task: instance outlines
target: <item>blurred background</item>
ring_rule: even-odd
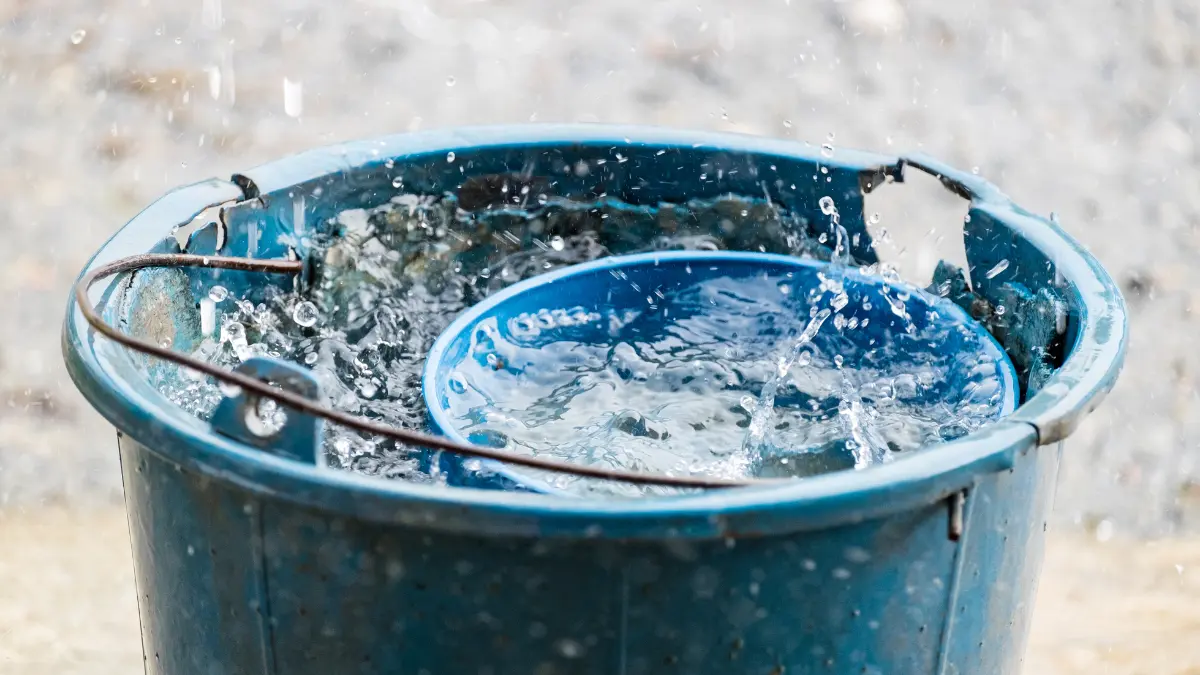
[[[1200,673],[1200,402],[1200,357],[1194,333],[1200,322],[1200,6],[1190,0],[969,1],[919,0],[368,0],[231,3],[220,0],[0,0],[0,251],[0,302],[6,321],[0,340],[0,671],[16,675],[139,672],[141,656],[114,432],[75,392],[60,361],[59,329],[70,285],[93,251],[135,213],[174,186],[230,174],[302,149],[367,136],[464,124],[566,121],[649,124],[750,133],[884,151],[921,151],[985,175],[1031,211],[1052,213],[1105,264],[1124,289],[1134,326],[1125,375],[1104,405],[1068,443],[1027,666],[1027,673]],[[951,256],[965,204],[915,174],[909,187],[868,198],[898,242],[890,253],[913,281],[925,282],[939,256]]]

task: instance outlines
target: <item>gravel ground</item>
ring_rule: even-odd
[[[0,229],[7,243],[0,288],[10,326],[0,341],[0,503],[111,501],[120,494],[111,432],[73,391],[60,363],[57,334],[68,286],[91,252],[138,209],[172,186],[232,172],[302,148],[382,133],[469,123],[552,121],[630,122],[737,131],[823,141],[832,132],[839,146],[925,151],[965,167],[977,167],[1025,205],[1042,213],[1052,211],[1111,268],[1126,289],[1136,326],[1125,377],[1104,408],[1073,438],[1059,493],[1059,520],[1145,536],[1192,529],[1200,522],[1200,416],[1191,415],[1200,353],[1190,347],[1200,296],[1200,274],[1192,263],[1200,246],[1200,158],[1194,134],[1200,108],[1200,17],[1191,0],[993,3],[883,0],[799,1],[470,0],[249,3],[84,0],[0,1],[0,195]],[[920,184],[881,199],[885,224],[911,247],[902,261],[909,270],[929,272],[937,238],[949,252],[962,206],[933,186]]]

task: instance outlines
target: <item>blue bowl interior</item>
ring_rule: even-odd
[[[821,273],[828,270],[828,263],[773,254],[722,251],[718,252],[674,251],[611,257],[535,277],[492,295],[460,315],[437,339],[426,362],[422,387],[434,430],[457,440],[493,445],[485,435],[467,433],[451,411],[451,397],[463,394],[452,390],[451,375],[467,369],[477,377],[495,376],[518,388],[522,377],[537,370],[539,347],[558,341],[601,344],[612,341],[609,332],[613,319],[623,322],[625,329],[652,334],[667,319],[657,312],[654,298],[710,280],[787,277],[793,297],[803,297],[821,283]],[[843,282],[850,301],[840,314],[865,326],[843,334],[858,345],[887,343],[911,326],[920,331],[932,320],[956,328],[945,333],[945,341],[929,348],[944,353],[981,349],[995,365],[1001,391],[997,419],[1014,411],[1019,400],[1016,372],[1008,357],[985,328],[950,301],[847,268]],[[476,469],[500,477],[504,483],[540,492],[560,492],[529,471],[485,461]],[[929,388],[927,396],[940,396],[964,387],[967,372],[953,372],[950,378]],[[520,349],[499,362],[485,346],[494,337]],[[769,342],[765,348],[782,352],[786,335]],[[901,318],[889,303],[902,303],[908,318]]]

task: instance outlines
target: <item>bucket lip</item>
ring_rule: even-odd
[[[698,264],[721,262],[759,263],[776,267],[819,269],[828,264],[816,260],[772,253],[748,251],[725,251],[669,250],[610,256],[562,268],[523,280],[486,297],[460,313],[438,336],[427,354],[421,381],[422,391],[432,426],[436,432],[462,443],[470,442],[459,430],[445,407],[430,401],[440,401],[439,382],[445,368],[446,354],[451,345],[494,309],[536,288],[549,284],[568,281],[575,277],[652,263],[686,261]],[[984,339],[985,348],[998,365],[998,375],[1003,387],[1003,398],[997,418],[991,424],[1012,414],[1018,405],[1018,388],[1015,367],[1001,346],[987,330],[953,302],[931,294],[917,287],[897,283],[865,274],[858,268],[846,268],[845,273],[863,284],[890,287],[919,295],[926,304],[946,313]],[[482,464],[489,470],[539,492],[579,499],[577,495],[554,487],[523,468],[494,460],[483,460]],[[930,452],[932,447],[914,452]]]
[[[398,135],[343,144],[294,155],[244,173],[264,199],[302,182],[391,160],[402,160],[463,148],[605,144],[704,149],[757,154],[780,161],[798,161],[898,175],[907,164],[930,173],[1029,240],[1057,264],[1064,279],[1081,297],[1080,329],[1073,353],[1043,388],[1012,415],[968,437],[866,471],[830,473],[779,487],[737,489],[684,497],[626,501],[559,498],[525,493],[443,488],[368,477],[278,458],[218,436],[204,423],[159,397],[149,401],[115,374],[79,310],[70,303],[64,326],[63,350],[70,375],[89,402],[123,433],[177,465],[241,486],[258,495],[371,521],[486,535],[640,538],[658,538],[665,535],[699,538],[758,536],[857,522],[930,504],[971,485],[980,475],[1011,468],[1018,452],[1063,439],[1116,382],[1129,332],[1124,303],[1113,280],[1090,254],[1052,221],[1023,211],[987,181],[922,156],[892,156],[837,150],[833,159],[820,158],[816,147],[798,142],[733,134],[671,130],[649,127],[556,124],[482,127]],[[204,209],[249,197],[232,182],[209,180],[166,193],[113,235],[90,260],[83,273],[121,256],[147,252]],[[98,302],[116,279],[95,285],[88,297]]]

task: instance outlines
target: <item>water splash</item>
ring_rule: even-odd
[[[312,288],[306,295],[269,287],[240,298],[215,285],[206,292],[210,315],[196,357],[230,368],[253,356],[271,356],[307,365],[318,381],[325,402],[336,409],[405,428],[427,430],[420,380],[425,354],[442,329],[464,308],[517,281],[568,265],[639,250],[720,249],[760,250],[829,260],[832,264],[812,298],[780,280],[771,296],[807,307],[782,354],[774,337],[751,369],[744,344],[725,345],[703,366],[730,375],[712,382],[737,383],[725,400],[729,436],[716,446],[726,471],[763,471],[745,440],[751,427],[761,448],[821,448],[845,440],[857,466],[879,460],[879,447],[907,449],[960,432],[940,412],[924,411],[919,422],[901,426],[871,415],[881,402],[910,400],[923,385],[858,367],[850,353],[815,344],[862,327],[852,311],[864,308],[848,295],[842,278],[852,262],[834,198],[820,199],[820,213],[829,220],[825,245],[809,237],[805,221],[766,201],[731,197],[646,209],[610,200],[582,203],[544,198],[515,185],[505,193],[513,205],[478,213],[466,211],[452,197],[402,194],[379,208],[346,210],[312,234],[310,254],[322,262]],[[324,447],[328,466],[374,475],[423,482],[444,480],[416,450],[326,424]],[[686,432],[670,432],[654,411],[632,409],[610,408],[606,432],[652,445],[686,437]],[[184,374],[162,386],[171,399],[202,418],[210,414],[223,392],[204,377]],[[654,377],[661,365],[633,345],[612,355],[631,383]],[[588,314],[529,316],[530,326],[601,320]],[[796,407],[797,383],[819,388],[819,410]],[[637,316],[604,317],[615,333]],[[647,290],[647,307],[659,307],[667,300]],[[663,219],[679,224],[671,236],[662,235]],[[816,371],[836,373],[838,377],[804,378]],[[805,421],[778,428],[788,415]],[[875,272],[886,278],[895,271],[881,265]],[[793,464],[774,471],[804,473]],[[795,453],[771,456],[786,463]]]

